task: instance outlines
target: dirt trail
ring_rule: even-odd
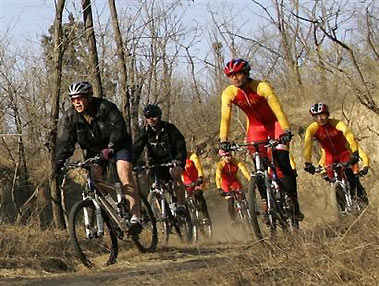
[[[45,275],[45,277],[33,278],[11,278],[0,280],[0,286],[61,286],[84,286],[107,285],[111,286],[120,285],[164,285],[166,278],[172,278],[183,273],[191,272],[195,275],[207,269],[226,266],[232,253],[242,246],[242,243],[230,244],[223,244],[216,243],[201,247],[177,247],[159,248],[156,253],[143,255],[134,255],[133,250],[121,254],[116,265],[106,267],[102,266],[95,269],[89,270],[79,266],[78,272],[74,274],[63,274]],[[129,254],[131,258],[128,259]]]

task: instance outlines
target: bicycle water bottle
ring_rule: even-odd
[[[101,237],[104,233],[104,223],[103,218],[101,214],[101,210],[100,208],[96,208],[95,211],[97,227],[97,237]]]

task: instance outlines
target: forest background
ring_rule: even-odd
[[[130,133],[135,137],[143,121],[141,111],[147,103],[158,103],[163,110],[163,119],[174,123],[186,137],[189,150],[198,152],[205,168],[210,192],[214,189],[214,167],[217,157],[221,91],[229,84],[223,73],[223,65],[232,58],[246,58],[252,65],[252,78],[268,80],[275,89],[296,135],[292,143],[292,148],[301,176],[308,176],[303,173],[302,144],[305,129],[311,121],[308,110],[312,103],[323,101],[330,106],[332,116],[341,119],[349,125],[363,149],[370,155],[372,168],[368,177],[371,187],[377,184],[377,144],[379,132],[378,84],[379,34],[378,1],[283,1],[279,0],[261,1],[119,1],[55,0],[55,20],[40,38],[24,39],[21,44],[10,29],[0,35],[0,182],[0,223],[31,223],[43,227],[52,225],[61,229],[65,228],[70,197],[79,194],[77,189],[62,191],[51,170],[55,147],[56,123],[70,104],[67,94],[69,83],[81,80],[91,80],[96,96],[103,97],[117,104],[126,120]],[[242,142],[245,126],[245,116],[235,108],[231,139]],[[314,148],[315,164],[319,150]]]

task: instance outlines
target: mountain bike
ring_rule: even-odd
[[[267,230],[272,236],[276,234],[278,226],[286,233],[299,229],[299,222],[295,214],[294,203],[290,197],[282,189],[277,173],[276,165],[273,158],[273,152],[275,147],[279,144],[286,143],[279,140],[269,139],[254,142],[237,144],[237,143],[232,144],[231,150],[238,151],[244,150],[246,147],[253,148],[252,158],[256,169],[251,174],[251,178],[249,184],[247,198],[252,218],[251,220],[256,239],[262,240]],[[264,146],[267,150],[268,157],[264,158],[258,151],[260,146]],[[268,209],[262,209],[261,205],[266,205]],[[257,193],[259,193],[260,200],[259,202]]]
[[[315,173],[323,173],[327,170],[332,170],[333,176],[332,178],[327,177],[325,173],[324,179],[329,182],[332,186],[335,192],[336,199],[338,207],[338,213],[342,215],[350,214],[351,215],[355,214],[360,213],[363,208],[361,199],[358,196],[356,190],[352,189],[348,180],[345,170],[352,166],[348,163],[334,163],[327,166],[322,167],[320,166],[315,168]]]
[[[190,215],[187,208],[185,213],[176,214],[176,198],[171,180],[167,182],[161,181],[159,177],[159,170],[163,167],[174,167],[173,163],[164,163],[147,166],[149,165],[134,167],[133,169],[136,173],[145,170],[149,170],[152,172],[153,182],[150,187],[148,197],[148,201],[151,206],[159,227],[159,232],[163,234],[163,240],[167,245],[173,229],[182,242],[183,241],[188,243],[192,242],[193,236],[193,227]]]
[[[200,234],[204,236],[209,241],[212,237],[212,225],[209,219],[205,217],[201,207],[194,197],[193,192],[191,196],[187,190],[185,194],[186,199],[186,203],[188,210],[190,214],[193,227],[193,240],[198,243],[200,236]],[[193,183],[184,185],[186,188],[193,189],[199,184],[197,182],[193,182]]]
[[[140,193],[141,223],[143,227],[142,232],[138,235],[129,233],[130,220],[131,216],[129,212],[128,205],[126,200],[117,202],[111,197],[110,192],[117,192],[118,187],[105,181],[99,180],[95,180],[92,176],[90,170],[91,166],[101,160],[100,156],[98,155],[81,162],[66,164],[63,170],[66,172],[62,185],[64,184],[68,170],[78,168],[86,169],[87,185],[82,192],[82,200],[75,203],[71,210],[69,217],[69,223],[68,227],[72,245],[77,255],[83,264],[89,268],[95,265],[92,260],[101,255],[109,253],[109,257],[106,264],[115,264],[118,254],[118,239],[123,240],[130,238],[141,252],[151,252],[155,251],[158,241],[156,221],[150,206],[148,202],[144,196]]]
[[[229,192],[225,192],[224,191],[223,196],[229,196],[233,198],[234,204],[234,209],[236,213],[236,222],[237,226],[239,226],[248,237],[252,237],[254,232],[254,220],[253,222],[254,217],[251,212],[250,207],[249,209],[249,204],[244,192],[241,190],[230,190]]]

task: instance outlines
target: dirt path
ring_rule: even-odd
[[[241,243],[235,244],[223,244],[219,247],[218,243],[209,245],[202,247],[187,247],[189,248],[176,247],[160,248],[156,253],[145,255],[135,255],[133,250],[120,254],[119,262],[115,265],[106,267],[99,267],[96,269],[90,270],[79,267],[77,274],[47,275],[37,278],[10,278],[0,281],[0,286],[61,286],[87,286],[105,285],[109,286],[124,285],[165,285],[167,279],[172,280],[181,275],[190,273],[195,277],[202,274],[201,272],[220,267],[226,267],[228,263],[231,253],[241,247]]]

